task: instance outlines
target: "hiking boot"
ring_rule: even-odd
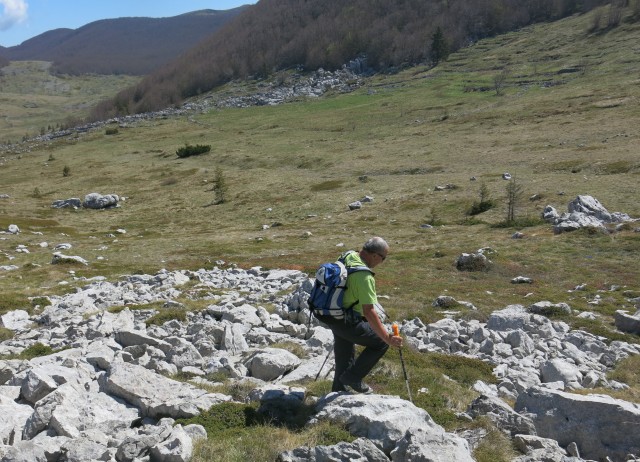
[[[368,394],[372,394],[372,389],[368,385],[361,381],[351,381],[343,374],[340,378],[340,382],[344,385],[347,390],[351,390],[357,393]]]

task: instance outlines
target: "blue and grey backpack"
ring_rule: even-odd
[[[336,262],[325,263],[320,266],[316,272],[315,282],[308,300],[309,309],[315,315],[331,316],[336,319],[345,319],[345,313],[358,303],[357,301],[349,307],[343,307],[343,296],[347,286],[347,279],[348,275],[358,271],[368,271],[373,274],[372,270],[366,266],[359,266],[347,267],[345,264],[345,259],[349,252],[345,252]]]

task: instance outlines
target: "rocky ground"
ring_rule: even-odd
[[[207,392],[197,386],[210,374],[255,384],[251,396],[267,413],[287,412],[301,404],[306,391],[296,384],[315,379],[333,343],[330,331],[317,324],[308,325],[306,298],[312,282],[299,271],[245,270],[221,265],[216,268],[129,276],[115,282],[96,277],[75,293],[43,299],[36,315],[18,309],[2,316],[2,324],[15,332],[14,338],[0,343],[1,355],[15,355],[39,343],[59,352],[29,360],[0,360],[0,453],[3,461],[88,461],[185,461],[191,458],[194,439],[206,437],[204,427],[175,425],[176,418],[195,416],[215,404],[232,400],[231,396]],[[479,395],[463,417],[487,416],[517,443],[524,455],[517,461],[629,460],[630,454],[640,455],[640,441],[635,430],[640,424],[640,405],[600,395],[576,394],[571,391],[602,386],[618,390],[626,385],[606,379],[606,374],[620,359],[640,353],[640,346],[623,342],[610,342],[535,313],[541,306],[508,306],[493,313],[486,323],[446,319],[426,325],[418,318],[403,321],[401,330],[410,348],[471,356],[492,363],[498,382],[496,386],[479,382],[474,386]],[[447,433],[424,410],[397,396],[329,394],[321,399],[309,424],[325,419],[348,424],[357,441],[329,447],[301,448],[281,454],[281,461],[324,460],[352,460],[355,452],[364,460],[472,460],[472,451],[483,432]],[[204,299],[209,303],[203,311],[189,313],[185,321],[171,320],[160,326],[146,324],[156,310],[131,310],[125,307],[160,302],[170,307],[180,307],[175,300],[184,295]],[[307,351],[307,360],[272,345],[281,341],[294,342]],[[179,372],[195,377],[190,384],[167,378]],[[514,409],[504,401],[515,401]],[[270,314],[265,306],[276,307]]]

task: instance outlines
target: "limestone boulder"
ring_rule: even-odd
[[[153,446],[150,451],[151,460],[159,462],[189,462],[193,454],[193,443],[191,438],[180,425],[176,425],[167,439]]]
[[[21,436],[27,421],[32,412],[31,406],[23,404],[18,404],[12,399],[0,394],[0,444],[10,445],[22,439]]]
[[[274,380],[283,375],[293,370],[301,364],[301,360],[295,355],[287,350],[275,348],[266,348],[251,355],[244,363],[252,377],[267,381]]]
[[[262,325],[262,321],[258,315],[256,308],[248,304],[244,304],[224,312],[222,319],[234,323],[238,323],[247,326],[258,326]]]
[[[535,434],[535,427],[531,419],[517,413],[503,400],[495,396],[491,396],[481,395],[472,402],[467,413],[473,417],[486,416],[500,429],[511,436],[518,434],[524,434],[528,435]]]
[[[562,382],[566,388],[577,389],[582,388],[581,384],[583,376],[578,367],[563,359],[559,358],[554,358],[547,361],[542,365],[540,370],[541,374],[541,382],[543,383]]]
[[[351,443],[342,442],[332,446],[299,447],[293,450],[281,453],[277,458],[277,462],[319,462],[323,461],[342,462],[388,462],[389,459],[385,453],[376,446],[369,440],[365,438],[358,438]]]
[[[47,429],[54,431],[58,435],[76,439],[84,432],[95,430],[104,434],[113,434],[132,425],[140,416],[138,409],[126,404],[121,400],[103,393],[88,391],[83,388],[69,384],[64,384],[44,398],[37,402],[25,426],[23,434],[23,439],[32,439],[39,433]]]
[[[514,409],[532,419],[538,436],[554,439],[563,447],[575,442],[581,457],[596,460],[604,460],[607,456],[613,460],[626,460],[627,454],[640,454],[640,439],[635,429],[640,428],[640,405],[602,395],[581,395],[533,387],[518,396]]]
[[[30,317],[28,313],[24,310],[12,310],[0,316],[0,327],[4,327],[8,329],[15,330],[21,330],[27,328],[31,324]]]
[[[633,334],[640,335],[640,309],[634,315],[630,315],[627,311],[623,310],[617,310],[615,314],[615,322],[616,328],[623,332],[631,333]]]
[[[98,193],[90,193],[86,195],[82,205],[86,208],[93,209],[102,209],[116,207],[120,199],[118,195],[112,194],[102,195]]]
[[[466,440],[451,433],[432,431],[431,429],[418,427],[409,429],[401,440],[397,442],[395,449],[391,451],[390,455],[392,461],[396,462],[413,461],[441,461],[474,462],[469,446]]]
[[[128,363],[115,363],[100,380],[101,390],[108,394],[122,399],[140,410],[140,416],[158,418],[164,417],[181,418],[193,417],[210,408],[212,405],[231,400],[231,396],[215,393],[209,393],[186,383],[179,382],[159,375],[143,367]]]
[[[378,395],[354,395],[331,393],[318,402],[316,416],[312,419],[311,424],[317,421],[328,420],[337,424],[345,425],[351,434],[370,439],[388,455],[396,447],[396,443],[412,428],[422,428],[434,434],[444,434],[444,429],[435,423],[427,412],[411,403],[396,396]]]

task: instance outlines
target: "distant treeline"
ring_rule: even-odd
[[[552,20],[587,11],[608,1],[604,0],[262,0],[227,23],[215,34],[179,58],[143,79],[137,86],[124,90],[111,100],[101,103],[93,112],[92,119],[102,119],[118,115],[152,111],[179,104],[185,99],[208,91],[231,80],[265,76],[282,69],[300,66],[307,70],[322,68],[333,70],[360,55],[366,55],[368,64],[376,72],[430,61],[434,36],[443,37],[447,49],[453,51],[483,38],[516,29],[532,23]],[[436,34],[439,28],[444,34]]]

